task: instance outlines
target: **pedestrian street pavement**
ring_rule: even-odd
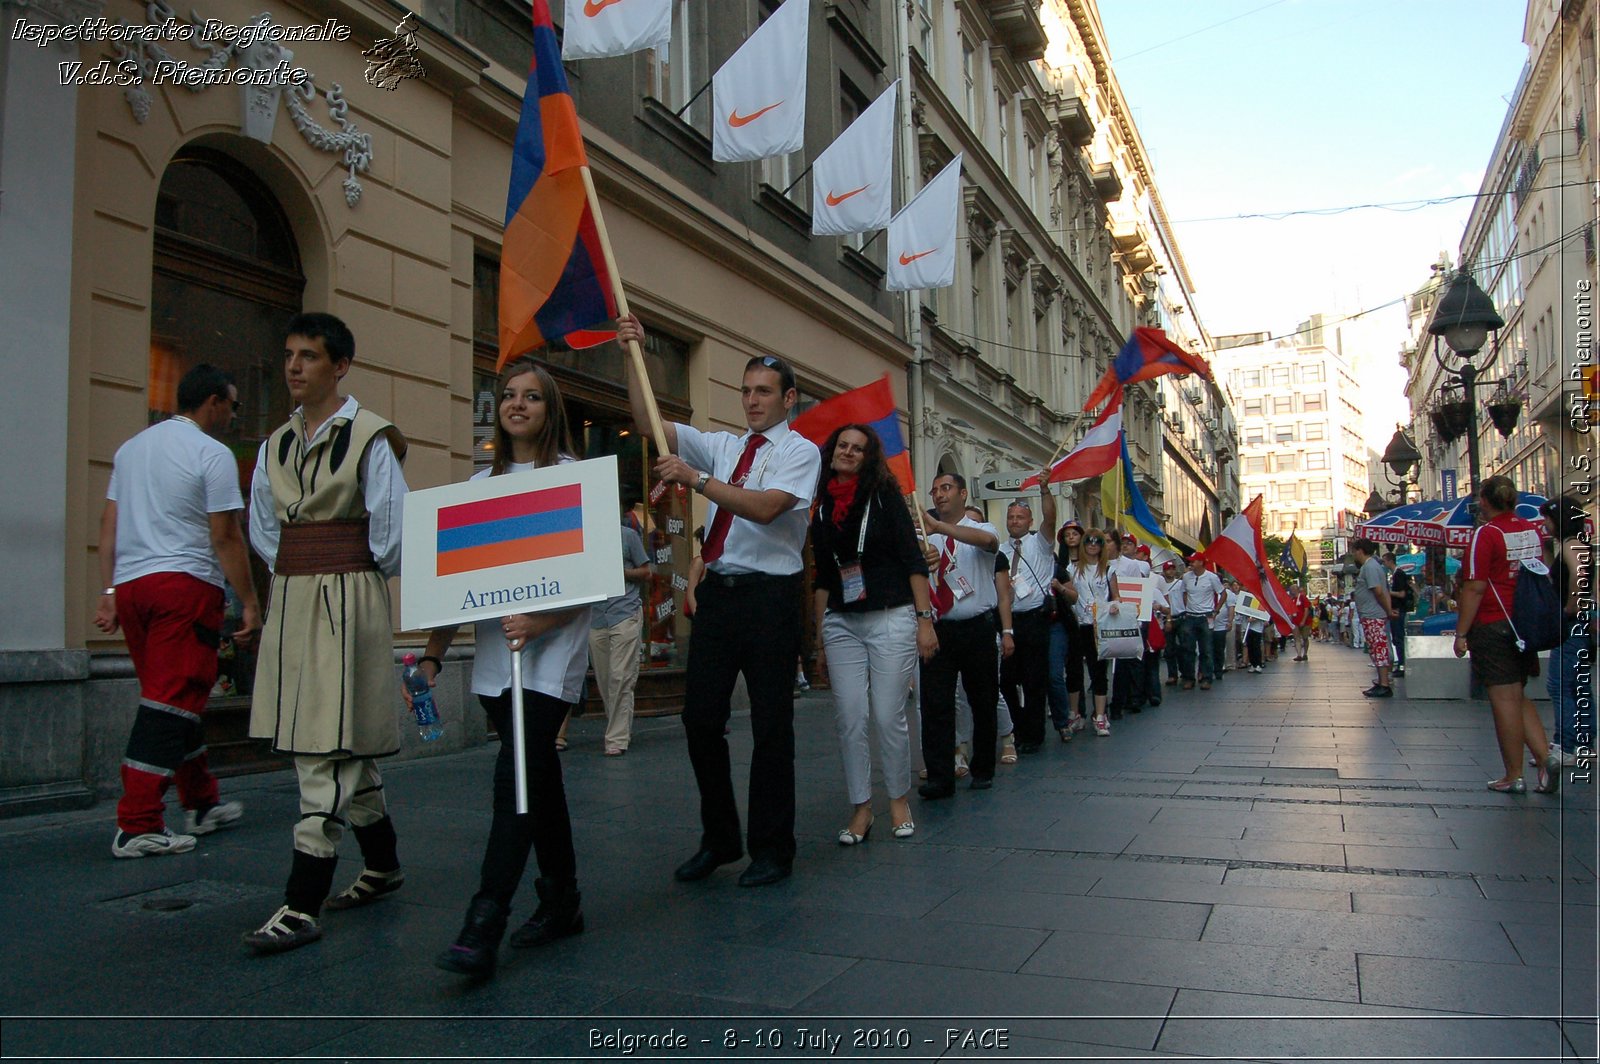
[[[1568,773],[1560,794],[1514,796],[1485,791],[1500,768],[1487,704],[1406,698],[1366,701],[1371,671],[1359,651],[1317,644],[1307,665],[1280,659],[1259,676],[1232,671],[1209,692],[1168,689],[1164,705],[1114,723],[1109,739],[1087,733],[1000,768],[994,789],[931,803],[913,798],[916,836],[893,839],[880,788],[877,831],[860,847],[836,843],[848,816],[829,693],[802,694],[796,706],[799,853],[791,880],[742,890],[735,864],[691,885],[671,873],[698,845],[698,800],[676,718],[641,719],[626,757],[601,757],[601,721],[574,721],[564,759],[588,930],[538,951],[502,950],[497,978],[475,983],[433,968],[432,957],[452,941],[474,885],[487,826],[494,745],[385,767],[408,882],[398,894],[366,909],[326,914],[324,940],[284,956],[252,957],[239,940],[279,906],[297,803],[290,772],[225,779],[224,796],[246,804],[240,826],[202,838],[192,854],[120,862],[109,855],[115,805],[0,821],[0,862],[8,903],[0,913],[9,985],[0,1054],[13,1059],[807,1060],[827,1057],[1022,1060],[1595,1060],[1596,1050],[1596,786],[1592,768]],[[748,717],[735,715],[730,740],[740,795],[750,756]],[[352,839],[345,840],[339,887],[360,869]],[[535,903],[528,881],[512,915],[520,923]]]

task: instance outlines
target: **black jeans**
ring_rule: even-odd
[[[1114,668],[1111,684],[1111,708],[1123,711],[1133,710],[1143,706],[1150,697],[1151,689],[1147,679],[1143,656],[1138,659],[1120,659]],[[1148,639],[1148,622],[1139,622],[1141,639]]]
[[[1249,665],[1253,667],[1260,667],[1263,663],[1263,645],[1264,633],[1252,629],[1247,632],[1246,643]]]
[[[1014,651],[1012,657],[1003,659],[1000,668],[1000,689],[1009,707],[1014,726],[1015,741],[1023,743],[1039,743],[1043,741],[1049,678],[1048,669],[1050,629],[1053,623],[1046,608],[1036,610],[1014,615]]]
[[[1089,672],[1089,693],[1095,695],[1106,695],[1108,688],[1108,662],[1098,658],[1093,625],[1080,624],[1069,646],[1067,679],[1069,692],[1084,692],[1083,668],[1087,665]],[[1091,715],[1093,704],[1080,702],[1080,711],[1086,716]]]
[[[743,673],[750,701],[753,744],[748,793],[748,850],[751,856],[789,864],[795,855],[794,676],[800,648],[802,575],[738,578],[732,587],[715,573],[708,573],[697,590],[697,611],[693,619],[682,721],[701,799],[702,847],[730,857],[741,853],[740,824],[733,786],[730,754],[725,732],[731,711],[730,702],[738,676]]]
[[[577,866],[559,755],[555,747],[555,738],[572,705],[541,693],[524,690],[525,754],[529,813],[519,816],[516,811],[511,694],[509,689],[497,696],[479,696],[500,740],[493,782],[493,816],[482,864],[478,897],[489,898],[508,908],[522,878],[530,852],[535,855],[540,876],[550,881],[575,883]]]
[[[1390,631],[1393,659],[1393,664],[1404,667],[1405,663],[1405,642],[1406,634],[1405,621],[1406,615],[1403,611],[1400,617],[1390,618],[1388,622]]]
[[[973,745],[970,770],[974,778],[986,779],[994,777],[997,730],[998,673],[996,664],[994,614],[986,613],[964,620],[939,622],[935,627],[940,649],[934,657],[921,665],[922,747],[930,787],[951,789],[954,785],[955,697],[957,680],[961,681],[973,714]]]

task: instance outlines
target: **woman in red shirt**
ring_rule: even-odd
[[[1560,784],[1560,761],[1551,758],[1540,716],[1524,692],[1525,680],[1538,674],[1537,654],[1520,648],[1509,620],[1519,563],[1541,559],[1541,536],[1537,525],[1514,516],[1518,493],[1509,477],[1493,476],[1484,481],[1477,496],[1483,523],[1473,531],[1461,580],[1455,654],[1459,657],[1471,654],[1472,667],[1488,692],[1505,772],[1501,778],[1487,782],[1488,789],[1518,795],[1526,791],[1520,768],[1521,749],[1525,744],[1540,766],[1535,791],[1552,794]]]

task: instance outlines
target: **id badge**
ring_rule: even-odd
[[[1027,599],[1032,593],[1033,589],[1031,584],[1025,576],[1019,574],[1012,582],[1014,597],[1017,599]]]
[[[862,569],[858,562],[840,566],[841,585],[842,585],[841,595],[843,602],[848,603],[866,600],[866,593]]]
[[[957,573],[952,587],[952,591],[956,600],[959,601],[974,593],[974,589],[968,579],[963,575]]]

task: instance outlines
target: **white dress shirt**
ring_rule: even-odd
[[[369,545],[379,571],[386,577],[396,576],[400,568],[403,501],[408,489],[400,463],[391,446],[368,446],[362,458],[361,476],[364,487],[364,501],[369,514]],[[272,494],[267,465],[268,436],[260,446],[252,480],[249,531],[251,544],[270,570],[274,569],[280,534],[280,526]],[[306,443],[308,447],[330,431],[334,422],[341,418],[353,419],[360,407],[352,395],[346,398],[339,410],[322,422]]]
[[[948,613],[941,617],[942,621],[956,621],[969,619],[996,608],[998,599],[995,583],[995,552],[954,539],[954,558],[952,567],[945,577],[953,589],[959,586],[957,576],[964,577],[973,593],[957,599]],[[992,524],[978,522],[969,517],[964,517],[957,526],[981,530],[999,538],[997,531]],[[928,543],[942,555],[951,539],[942,533],[928,536]]]
[[[1014,594],[1012,606],[1013,614],[1028,613],[1045,606],[1048,587],[1053,576],[1055,563],[1054,553],[1050,543],[1040,531],[1030,531],[1020,539],[1020,561],[1017,557],[1019,540],[1001,538],[1001,551],[1005,556],[1011,573]],[[1023,586],[1027,594],[1015,593],[1018,586]]]
[[[796,498],[793,506],[767,525],[735,516],[729,527],[722,554],[708,568],[719,574],[762,573],[782,576],[799,572],[804,564],[802,554],[809,524],[809,510],[820,474],[821,456],[817,446],[782,423],[762,432],[769,442],[756,453],[748,475],[740,487],[753,491],[782,490]],[[714,478],[729,483],[751,433],[707,432],[675,423],[679,456],[690,466],[710,473]],[[708,535],[718,507],[710,502],[705,523]]]

